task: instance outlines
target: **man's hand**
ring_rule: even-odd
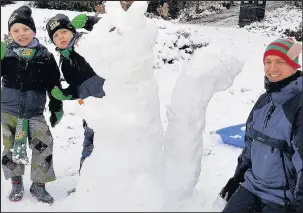
[[[231,177],[223,189],[221,190],[220,195],[221,197],[227,201],[229,200],[232,195],[233,195],[240,185],[240,183],[233,177],[232,179]]]

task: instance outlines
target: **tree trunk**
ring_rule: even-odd
[[[199,11],[199,1],[196,1],[196,13],[200,12]]]

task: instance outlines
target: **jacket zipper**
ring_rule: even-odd
[[[27,86],[23,84],[26,82],[24,81],[25,82],[21,83],[20,94],[20,106],[19,117],[24,117],[25,110],[26,96],[26,92],[24,90],[24,86]],[[23,72],[26,72],[26,70],[28,67],[28,62],[26,62],[26,63],[23,69],[24,69]],[[31,71],[30,73],[30,79],[31,77]]]
[[[266,114],[266,115],[263,125],[263,131],[267,126],[269,119],[270,121],[271,116],[275,109],[275,106],[270,93],[267,93],[267,94],[270,99],[271,105],[269,109]]]
[[[287,184],[283,187],[284,191],[285,205],[286,210],[288,206],[289,204],[290,206],[290,201],[286,194],[286,192],[289,188],[289,183],[286,171],[286,167],[285,162],[284,155],[283,151],[280,151],[280,156],[282,160],[282,163],[285,177],[286,183]]]

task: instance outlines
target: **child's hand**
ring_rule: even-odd
[[[6,53],[7,45],[3,40],[1,43],[1,60],[5,57]]]
[[[58,100],[62,101],[64,100],[68,100],[72,99],[72,95],[67,95],[69,96],[64,95],[62,91],[56,86],[55,86],[53,90],[52,88],[51,95]]]
[[[72,23],[73,27],[77,28],[75,29],[80,29],[84,27],[88,18],[86,14],[80,14],[78,15],[72,19]]]

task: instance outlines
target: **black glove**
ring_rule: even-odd
[[[64,113],[62,109],[58,112],[51,112],[50,121],[52,127],[54,127],[59,123],[62,118]]]
[[[231,178],[230,178],[226,185],[223,188],[220,193],[220,196],[227,201],[230,199],[230,198],[235,192],[238,188],[240,184],[240,182],[233,177]],[[226,195],[227,192],[227,197]]]
[[[303,201],[302,200],[300,201],[296,200],[298,201],[295,201],[294,208],[295,212],[303,212]]]

